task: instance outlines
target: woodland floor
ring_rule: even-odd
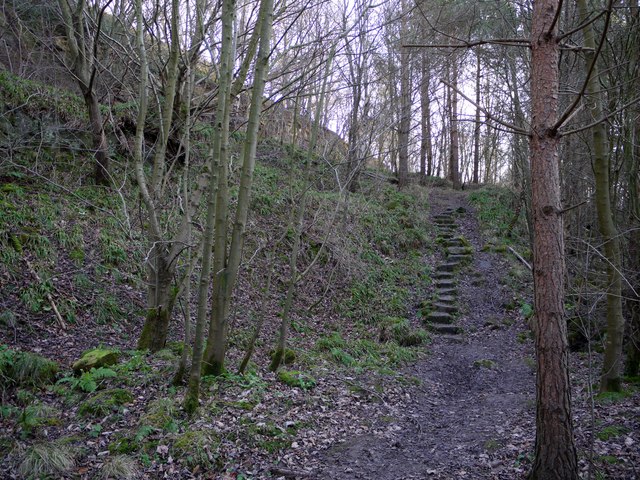
[[[460,311],[456,323],[463,327],[462,342],[434,335],[427,357],[404,371],[417,385],[387,399],[381,396],[378,415],[359,419],[367,433],[350,437],[323,452],[314,451],[305,456],[304,469],[317,479],[374,479],[378,480],[441,479],[524,479],[531,464],[535,435],[535,367],[532,344],[525,321],[513,307],[514,288],[504,276],[514,262],[502,253],[486,251],[477,221],[464,193],[434,190],[431,196],[432,215],[439,215],[447,209],[462,207],[468,212],[458,217],[459,232],[473,245],[473,262],[458,274]],[[618,405],[595,404],[592,412],[588,387],[589,373],[584,355],[573,355],[574,416],[581,468],[585,478],[639,479],[640,406],[638,393]],[[596,440],[591,444],[592,419],[597,431],[607,425],[623,425],[624,435],[611,441]],[[589,452],[592,448],[593,459],[618,458],[615,462],[589,470]]]
[[[199,419],[188,419],[175,407],[178,432],[168,432],[157,427],[144,441],[149,455],[134,478],[219,479],[357,479],[378,480],[441,479],[523,479],[531,464],[535,430],[535,381],[533,344],[520,308],[522,302],[530,302],[530,274],[510,253],[487,249],[476,215],[464,192],[433,189],[430,201],[432,217],[462,206],[467,212],[454,216],[459,232],[473,246],[473,260],[456,274],[458,285],[458,312],[454,321],[464,331],[456,340],[434,334],[420,359],[396,374],[358,373],[322,364],[312,372],[319,384],[307,391],[285,387],[269,372],[253,379],[259,387],[236,380],[212,384],[204,394],[205,399]],[[584,479],[640,479],[640,392],[636,389],[614,401],[594,400],[587,386],[598,383],[599,354],[574,353],[571,358],[575,433]],[[92,420],[78,416],[78,405],[48,392],[39,400],[62,413],[58,421],[37,434],[41,443],[76,437],[74,446],[83,452],[69,478],[84,479],[100,478],[112,443],[120,435],[133,435],[144,423],[141,419],[150,402],[173,398],[171,405],[181,405],[181,393],[165,384],[175,366],[175,358],[146,357],[139,360],[146,366],[129,385],[135,399],[120,414]],[[139,324],[99,331],[81,326],[62,332],[53,325],[34,323],[30,331],[5,332],[1,342],[53,358],[67,366],[100,337],[104,344],[126,350],[137,339]],[[210,432],[219,439],[217,471],[188,466],[168,448],[184,429]],[[30,441],[27,437],[9,457],[0,478],[21,478],[16,472],[20,452]],[[18,439],[16,424],[0,417],[0,437]],[[425,254],[424,263],[434,267],[445,259],[441,247]],[[412,322],[417,326],[423,324],[416,305]],[[421,294],[426,301],[435,293],[431,287]],[[278,441],[288,432],[274,451],[263,448]]]

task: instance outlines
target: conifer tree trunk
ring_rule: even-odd
[[[531,34],[532,65],[531,84],[532,118],[531,151],[533,219],[534,223],[534,287],[535,321],[534,329],[537,364],[537,394],[535,459],[529,480],[578,480],[578,467],[573,432],[568,365],[568,347],[564,306],[564,244],[560,197],[560,183],[558,149],[560,136],[554,128],[558,115],[558,91],[559,87],[557,27],[553,21],[559,8],[559,0],[537,0],[534,4]]]

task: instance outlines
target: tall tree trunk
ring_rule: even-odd
[[[622,280],[620,271],[621,259],[619,240],[611,206],[610,173],[609,156],[606,125],[602,122],[592,128],[593,164],[595,183],[595,199],[599,229],[604,241],[604,255],[607,262],[607,334],[601,380],[600,391],[621,391],[622,354],[624,327],[624,318],[622,314]],[[587,81],[586,99],[589,104],[592,118],[596,120],[602,118],[603,110],[599,84],[599,69],[595,55],[596,45],[592,24],[587,24],[583,30],[585,50],[585,73],[590,76]],[[585,0],[577,0],[581,21],[586,22],[589,16]]]
[[[108,140],[104,130],[104,124],[97,96],[95,92],[95,82],[97,75],[97,60],[94,55],[97,50],[88,43],[91,39],[85,31],[85,0],[79,0],[73,12],[70,3],[66,0],[58,0],[64,22],[69,49],[69,56],[71,65],[70,69],[75,77],[82,94],[89,117],[94,153],[96,161],[94,176],[97,185],[110,185]],[[106,6],[99,11],[96,23],[98,27],[92,42],[98,42],[100,37],[102,20]]]
[[[290,312],[292,307],[298,281],[300,280],[297,265],[303,233],[303,223],[306,207],[308,186],[311,180],[313,154],[315,152],[326,93],[327,85],[335,52],[335,44],[332,48],[326,63],[322,86],[320,88],[312,129],[310,141],[307,148],[304,181],[302,188],[301,196],[294,220],[295,235],[289,262],[290,270],[290,277],[281,317],[281,324],[277,344],[270,367],[270,371],[276,371],[281,365],[285,357],[287,337],[290,326]]]
[[[222,164],[227,164],[227,150],[230,112],[232,68],[234,53],[234,34],[233,30],[236,0],[224,0],[222,6],[222,39],[221,58],[215,126],[215,134],[209,161],[210,175],[209,179],[207,209],[203,244],[202,263],[198,287],[197,313],[192,361],[187,391],[184,399],[185,410],[191,414],[197,409],[199,402],[200,381],[203,364],[204,343],[206,320],[208,309],[208,300],[212,263],[212,249],[214,241],[214,231],[216,218],[220,172]]]
[[[626,376],[637,376],[640,372],[640,105],[636,104],[632,110],[634,114],[630,123],[626,150],[628,159],[628,213],[631,229],[628,248],[629,252],[629,270],[633,272],[630,281],[634,288],[629,288],[626,295],[629,314],[629,339],[625,370]],[[635,76],[635,92],[640,91],[640,9],[636,4],[631,10],[629,18],[634,36],[631,42],[633,63],[630,70]]]
[[[398,136],[398,187],[401,189],[407,186],[409,181],[409,137],[411,122],[411,94],[410,69],[409,54],[408,50],[401,50],[400,55],[400,104]]]
[[[458,83],[458,76],[457,53],[453,52],[451,58],[451,64],[450,68],[451,76],[451,84],[454,88],[449,88],[449,94],[450,98],[449,107],[450,129],[449,175],[451,181],[454,189],[460,189],[461,185],[460,181],[459,162],[459,131],[457,111],[458,109],[458,97],[457,93]]]
[[[476,53],[477,66],[476,69],[476,107],[474,131],[474,145],[473,168],[473,172],[472,183],[477,185],[479,182],[479,171],[480,149],[480,141],[481,125],[480,121],[481,117],[480,104],[480,92],[481,70],[481,65],[479,53]]]
[[[423,53],[422,60],[421,83],[421,136],[420,159],[420,172],[423,183],[426,176],[431,176],[433,173],[433,153],[431,135],[431,113],[429,85],[430,81],[430,68],[427,53]]]
[[[223,374],[226,349],[229,304],[238,273],[241,259],[244,233],[248,216],[257,144],[257,140],[270,52],[273,12],[273,0],[261,0],[258,21],[261,25],[261,34],[255,68],[253,90],[246,136],[235,220],[228,257],[225,267],[219,275],[220,280],[217,290],[214,290],[214,302],[218,302],[212,313],[208,340],[204,363],[204,373],[218,375]]]
[[[169,243],[165,239],[157,222],[160,206],[163,200],[162,181],[165,172],[167,147],[174,114],[174,102],[177,86],[180,45],[178,34],[179,22],[179,0],[172,0],[171,17],[171,40],[169,60],[167,66],[167,80],[164,91],[164,101],[159,107],[161,111],[160,134],[154,155],[151,179],[147,191],[143,196],[148,215],[156,217],[156,221],[149,221],[148,233],[150,246],[147,264],[147,312],[142,332],[138,342],[138,348],[154,351],[164,348],[168,333],[168,328],[176,298],[176,291],[173,287],[174,274],[177,265]],[[146,181],[142,172],[143,166],[138,166],[138,183]]]
[[[536,441],[534,462],[529,480],[578,480],[578,467],[572,424],[566,322],[564,315],[564,244],[560,197],[560,183],[558,149],[560,137],[554,127],[558,117],[558,91],[559,87],[557,27],[553,21],[560,6],[558,0],[539,0],[534,3],[531,34],[532,64],[531,86],[532,112],[531,154],[534,233],[534,303],[536,315],[534,328],[537,363]]]

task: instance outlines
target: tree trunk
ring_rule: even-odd
[[[109,161],[108,141],[104,129],[103,120],[95,90],[96,64],[97,60],[94,56],[94,51],[88,43],[88,36],[85,30],[85,15],[84,1],[80,1],[72,12],[71,4],[64,0],[58,0],[64,22],[69,49],[69,53],[71,65],[70,69],[75,77],[82,94],[88,112],[96,164],[94,172],[94,178],[97,185],[110,185],[109,171]],[[97,30],[92,42],[97,42],[100,36],[101,20],[105,10],[101,9],[97,21]]]
[[[218,103],[216,111],[215,132],[211,154],[209,159],[210,179],[209,177],[207,207],[203,245],[202,263],[198,287],[197,313],[194,337],[194,347],[187,391],[184,402],[185,410],[190,414],[194,413],[199,404],[200,379],[203,365],[203,357],[205,330],[208,307],[208,300],[212,263],[212,249],[214,241],[214,231],[216,218],[219,180],[218,176],[222,164],[227,164],[226,147],[228,140],[231,92],[232,66],[234,51],[233,33],[234,16],[236,4],[235,0],[224,0],[222,6],[222,42],[218,97]]]
[[[421,88],[421,132],[420,165],[420,171],[423,183],[425,177],[433,175],[433,155],[431,137],[431,110],[429,93],[430,72],[429,63],[426,52],[422,57]]]
[[[564,316],[564,244],[560,197],[560,184],[558,151],[559,135],[553,127],[557,121],[559,78],[558,71],[559,49],[556,36],[557,26],[550,30],[559,4],[559,0],[539,0],[534,3],[531,38],[532,58],[531,92],[532,106],[531,163],[532,169],[532,191],[534,230],[534,302],[536,317],[534,328],[537,363],[537,398],[535,459],[530,476],[530,480],[578,480],[578,466],[572,426],[566,323]]]
[[[261,24],[261,34],[255,68],[253,90],[243,156],[243,160],[235,219],[228,259],[223,270],[219,275],[219,286],[214,292],[214,299],[215,307],[212,313],[207,348],[205,353],[204,370],[205,374],[219,375],[224,372],[229,306],[232,293],[238,273],[241,259],[244,233],[248,216],[257,144],[257,139],[263,100],[263,95],[268,69],[272,28],[273,6],[273,0],[261,0],[258,20]]]
[[[595,185],[595,199],[599,229],[604,241],[604,254],[607,265],[607,334],[601,379],[600,391],[621,391],[622,354],[624,327],[624,319],[622,313],[622,280],[620,271],[621,259],[618,233],[615,225],[611,206],[610,177],[610,167],[606,126],[604,121],[592,128],[593,162]],[[602,99],[599,92],[599,70],[595,55],[596,44],[592,24],[587,24],[583,30],[585,49],[585,71],[587,75],[591,74],[587,81],[586,99],[590,107],[592,119],[596,120],[603,117]],[[585,0],[577,0],[581,21],[586,22],[589,16]]]
[[[400,49],[400,104],[398,138],[398,188],[405,188],[409,182],[409,136],[411,124],[411,85],[410,72],[409,51]],[[403,32],[406,27],[403,26]]]
[[[109,168],[109,158],[108,143],[103,124],[103,120],[98,100],[93,88],[83,91],[83,96],[89,115],[89,122],[91,127],[93,148],[96,162],[94,176],[96,184],[101,185],[110,185]]]
[[[152,251],[147,272],[148,291],[147,296],[147,308],[144,326],[137,345],[138,350],[149,350],[153,352],[160,350],[165,347],[169,324],[176,298],[176,292],[173,286],[174,267],[175,263],[167,261],[167,258],[157,242]]]
[[[473,169],[473,175],[472,182],[477,185],[479,182],[479,168],[480,146],[480,141],[481,125],[480,121],[481,115],[480,106],[480,90],[481,70],[481,66],[479,54],[476,53],[477,57],[476,80],[476,107],[474,131],[474,146]]]
[[[451,181],[454,189],[460,189],[459,154],[459,136],[457,112],[458,106],[458,98],[457,94],[458,82],[458,74],[457,55],[453,51],[451,63],[451,83],[454,88],[449,88],[449,94],[450,98],[449,107],[450,129],[450,142],[449,165],[449,178]]]

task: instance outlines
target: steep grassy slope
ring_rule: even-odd
[[[428,335],[416,325],[415,307],[430,283],[428,262],[430,233],[425,189],[418,187],[407,193],[398,193],[393,186],[363,180],[362,191],[346,198],[335,190],[334,170],[325,158],[316,158],[299,268],[305,270],[320,251],[320,256],[299,286],[293,311],[292,362],[278,377],[266,372],[289,274],[287,265],[292,242],[289,220],[302,189],[302,153],[297,147],[262,139],[242,270],[232,309],[229,369],[235,369],[252,333],[255,320],[262,315],[266,322],[248,375],[206,379],[202,409],[196,422],[185,417],[180,407],[184,388],[167,386],[182,348],[182,315],[187,299],[183,299],[172,323],[171,343],[155,356],[133,350],[141,327],[144,304],[143,263],[147,249],[142,228],[145,218],[126,155],[113,152],[115,189],[98,188],[88,181],[92,168],[77,97],[5,74],[0,79],[5,85],[1,99],[0,160],[0,330],[3,401],[0,422],[0,454],[10,470],[26,477],[33,475],[138,478],[169,470],[177,479],[205,469],[243,472],[273,463],[272,457],[324,422],[321,406],[329,399],[345,399],[402,381],[395,369],[418,356]],[[83,351],[98,346],[119,351],[119,363],[74,376],[70,367]],[[270,294],[263,293],[268,270],[274,271]],[[274,250],[272,240],[283,239]],[[53,360],[53,367],[39,356]],[[26,101],[37,95],[37,103]],[[365,374],[362,381],[352,375]]]

